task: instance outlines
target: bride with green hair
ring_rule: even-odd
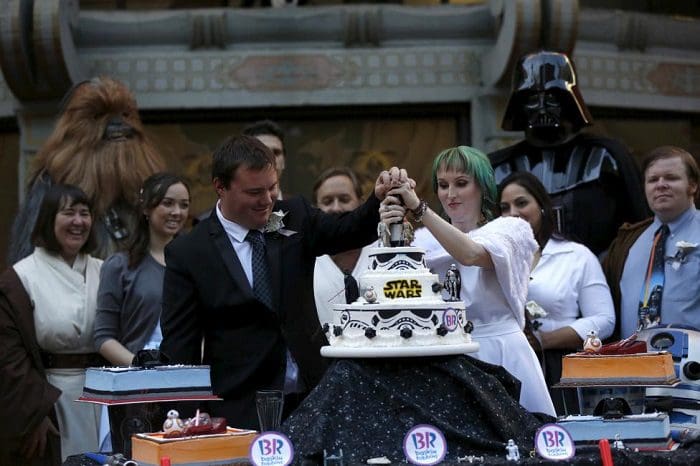
[[[523,332],[525,321],[524,312],[531,264],[539,250],[529,224],[522,219],[511,217],[497,217],[498,198],[494,172],[486,155],[476,149],[466,146],[460,146],[441,151],[432,163],[432,187],[439,200],[447,220],[428,207],[427,203],[419,198],[413,189],[414,183],[405,183],[390,190],[380,209],[382,221],[389,224],[401,221],[408,210],[412,213],[414,221],[423,223],[425,227],[416,230],[413,245],[425,249],[427,265],[443,280],[451,265],[456,264],[461,276],[460,298],[465,302],[468,316],[475,326],[471,336],[481,345],[479,351],[470,355],[482,361],[501,366],[521,382],[520,403],[527,411],[556,415],[538,360]]]

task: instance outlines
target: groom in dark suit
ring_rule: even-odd
[[[213,391],[225,401],[211,403],[209,409],[212,415],[226,417],[230,426],[256,429],[258,425],[255,404],[255,391],[261,389],[280,389],[287,395],[307,393],[318,383],[328,363],[320,356],[320,348],[327,343],[316,314],[313,293],[313,272],[316,257],[361,247],[376,239],[379,205],[390,185],[407,180],[405,171],[394,168],[379,175],[373,195],[354,211],[339,215],[322,213],[301,197],[277,202],[278,180],[274,155],[266,146],[251,136],[232,137],[214,152],[212,178],[219,199],[210,216],[196,225],[189,234],[178,237],[165,250],[166,265],[161,323],[163,335],[161,350],[173,363],[210,365]],[[260,246],[251,236],[256,234],[264,238]]]

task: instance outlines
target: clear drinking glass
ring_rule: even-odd
[[[256,407],[261,432],[278,430],[281,422],[284,399],[283,392],[279,390],[258,390],[256,393]]]

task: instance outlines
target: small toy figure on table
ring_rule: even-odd
[[[602,343],[595,330],[591,330],[587,336],[586,340],[584,341],[583,348],[584,353],[599,353],[602,347]]]
[[[323,466],[344,466],[343,456],[343,452],[341,448],[338,454],[336,455],[329,453],[324,449],[323,452],[324,457],[323,458]]]
[[[462,457],[458,457],[457,460],[458,463],[464,462],[468,462],[469,464],[480,463],[484,463],[484,457],[482,456],[469,455]]]
[[[178,410],[172,410],[168,411],[167,415],[167,419],[163,422],[163,432],[168,436],[178,437],[182,435],[182,432],[186,424],[180,419]]]
[[[520,456],[518,447],[515,443],[513,439],[509,439],[507,444],[506,447],[507,453],[506,457],[507,461],[518,461],[520,460]]]
[[[227,432],[226,419],[219,417],[211,418],[208,413],[197,411],[195,417],[189,419],[183,422],[179,418],[179,413],[175,410],[168,411],[168,419],[163,423],[164,438],[174,438],[201,435],[207,435]]]
[[[626,448],[625,447],[620,437],[620,434],[615,434],[615,439],[613,443],[613,448],[620,450],[624,450]]]

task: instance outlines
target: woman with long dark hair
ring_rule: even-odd
[[[566,239],[556,232],[552,203],[543,185],[535,176],[527,172],[514,172],[504,179],[499,186],[499,196],[502,215],[522,218],[530,224],[539,246],[534,258],[528,289],[528,302],[545,311],[547,315],[535,317],[526,328],[527,339],[542,361],[545,376],[555,407],[560,415],[578,413],[579,408],[575,389],[562,389],[550,388],[561,378],[561,359],[564,355],[581,349],[582,344],[592,330],[601,340],[611,336],[615,326],[615,315],[611,294],[598,259],[586,246]]]
[[[164,253],[165,246],[182,230],[188,217],[190,198],[189,188],[182,178],[168,173],[157,173],[145,180],[139,196],[139,203],[142,214],[136,231],[127,251],[114,254],[105,261],[101,271],[101,282],[97,299],[97,316],[95,322],[95,348],[114,365],[130,365],[139,349],[158,348],[162,337],[159,324],[161,308],[162,287],[165,268]]]

